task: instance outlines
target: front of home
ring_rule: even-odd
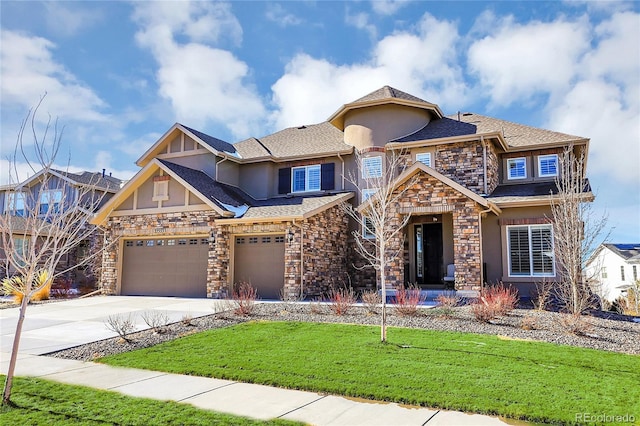
[[[631,244],[609,243],[603,243],[592,254],[586,264],[586,274],[595,293],[609,302],[613,302],[621,297],[625,297],[628,289],[636,286],[640,277],[640,243]]]
[[[227,297],[238,282],[250,282],[264,299],[319,296],[335,285],[351,285],[358,289],[377,289],[376,273],[366,267],[354,248],[354,223],[344,211],[344,202],[357,206],[365,202],[367,181],[384,174],[387,157],[401,155],[403,167],[393,173],[393,187],[402,194],[393,207],[393,219],[390,224],[408,222],[388,249],[400,253],[387,270],[387,283],[396,288],[411,283],[426,288],[442,288],[449,284],[460,290],[477,290],[485,283],[505,282],[517,286],[524,297],[537,281],[557,279],[549,196],[556,191],[560,155],[568,148],[578,154],[588,149],[587,139],[468,113],[446,117],[437,105],[387,86],[341,107],[326,122],[285,129],[261,138],[251,138],[231,144],[180,124],[173,125],[137,162],[141,169],[97,214],[93,222],[104,227],[108,250],[104,253],[102,287],[108,294]]]

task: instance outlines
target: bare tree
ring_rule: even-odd
[[[606,214],[598,217],[593,210],[590,203],[593,197],[585,177],[585,167],[586,163],[585,150],[581,148],[577,153],[571,145],[559,157],[559,172],[556,181],[559,193],[551,196],[551,209],[554,225],[554,238],[556,263],[559,269],[560,281],[556,286],[555,294],[568,312],[577,315],[592,306],[591,293],[588,286],[589,277],[585,276],[585,265],[589,256],[598,245],[608,237]]]
[[[406,168],[406,157],[400,152],[393,151],[383,156],[379,168],[363,165],[363,157],[360,153],[356,154],[356,172],[345,177],[357,190],[360,195],[359,199],[362,203],[358,208],[354,208],[352,204],[346,202],[341,205],[344,212],[353,219],[358,226],[352,233],[355,239],[355,250],[365,260],[365,267],[373,268],[379,278],[379,287],[381,291],[381,341],[385,342],[387,338],[386,327],[386,308],[387,290],[386,275],[392,262],[400,256],[404,248],[403,241],[404,237],[403,230],[410,218],[410,214],[402,215],[398,213],[398,206],[407,191],[417,180],[415,176],[396,188],[396,181]],[[398,239],[397,244],[393,244],[394,239]]]
[[[55,169],[54,164],[60,148],[63,129],[58,129],[57,120],[48,119],[44,127],[38,123],[36,116],[44,98],[35,107],[29,111],[19,130],[13,155],[9,159],[10,166],[9,180],[15,191],[9,199],[6,212],[0,216],[0,228],[2,232],[2,250],[4,254],[5,270],[10,277],[3,280],[4,291],[21,296],[20,310],[13,342],[11,356],[3,393],[3,404],[10,403],[12,385],[23,324],[28,304],[32,296],[57,277],[80,265],[76,264],[63,268],[59,267],[76,246],[91,235],[95,228],[89,222],[95,210],[105,195],[104,189],[96,186],[94,182],[73,187],[64,179],[68,172]],[[30,191],[19,192],[18,166],[25,163],[38,181]],[[90,262],[97,252],[82,261]]]

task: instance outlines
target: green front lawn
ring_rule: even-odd
[[[577,413],[605,413],[609,415],[633,415],[640,420],[640,357],[636,356],[537,342],[503,340],[495,336],[396,328],[389,329],[389,343],[380,344],[378,327],[333,324],[278,322],[250,322],[227,328],[207,331],[148,348],[101,359],[106,364],[227,379],[386,401],[497,415],[542,422],[573,423]]]
[[[102,391],[79,386],[67,385],[39,379],[19,377],[15,379],[11,398],[16,408],[0,407],[0,424],[5,425],[143,425],[292,425],[299,423],[279,420],[266,422],[203,410],[184,404],[129,397],[114,392]],[[3,384],[6,376],[0,376]]]

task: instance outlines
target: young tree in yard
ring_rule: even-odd
[[[57,276],[70,270],[59,271],[56,267],[82,241],[88,238],[95,228],[89,222],[104,193],[91,183],[80,186],[71,186],[59,178],[68,172],[54,169],[54,163],[61,145],[62,129],[58,129],[57,122],[49,119],[45,125],[38,124],[37,115],[42,100],[28,113],[19,130],[13,155],[9,159],[9,184],[18,184],[18,166],[27,166],[33,174],[37,174],[38,182],[30,192],[21,192],[17,187],[15,193],[22,196],[18,210],[16,203],[17,196],[9,197],[8,211],[0,216],[0,227],[2,231],[1,247],[4,254],[5,270],[10,276],[2,281],[4,293],[17,295],[21,299],[20,308],[3,395],[2,404],[9,404],[21,333],[28,304],[33,295],[47,285]]]
[[[574,151],[574,147],[568,147],[559,157],[558,177],[556,181],[558,189],[558,194],[551,196],[551,208],[554,226],[555,259],[561,281],[556,286],[555,293],[567,312],[577,316],[592,306],[592,299],[588,284],[588,279],[585,275],[585,264],[593,250],[607,237],[606,228],[607,220],[606,216],[597,217],[593,211],[590,202],[594,199],[584,175],[586,162],[585,150]]]
[[[416,181],[415,177],[406,182],[398,189],[394,185],[397,177],[406,169],[405,158],[401,153],[395,151],[379,157],[383,161],[378,165],[374,165],[363,163],[363,157],[359,152],[356,156],[357,172],[345,178],[358,190],[361,206],[355,209],[351,203],[342,203],[342,209],[358,226],[352,233],[355,239],[355,250],[364,259],[365,267],[373,268],[379,278],[379,287],[381,291],[381,341],[385,342],[387,338],[386,325],[386,274],[391,263],[401,255],[404,245],[401,240],[399,245],[391,245],[394,239],[404,240],[403,230],[410,218],[409,214],[403,215],[397,214],[397,206],[407,190]]]

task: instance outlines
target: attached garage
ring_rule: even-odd
[[[236,236],[234,243],[234,284],[247,282],[257,289],[258,295],[261,299],[279,299],[281,291],[284,285],[284,267],[285,239],[284,235],[250,235],[246,236]]]
[[[192,237],[144,239],[128,239],[124,241],[121,287],[121,295],[129,295],[167,296],[186,297],[206,297],[207,265],[209,245],[207,236]]]

